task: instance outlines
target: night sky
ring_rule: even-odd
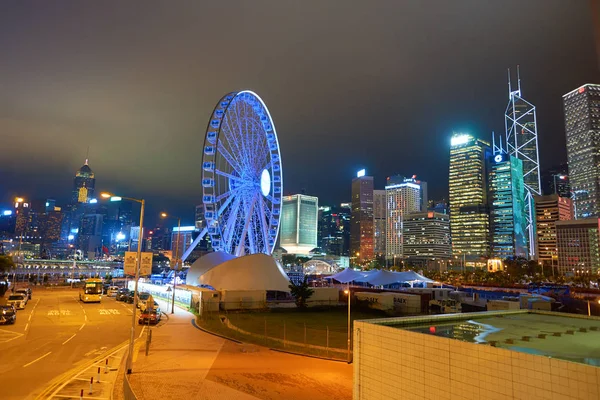
[[[504,132],[503,114],[508,100],[506,69],[520,63],[523,96],[537,106],[541,168],[566,161],[561,95],[585,83],[600,83],[588,0],[460,0],[366,1],[362,0],[182,1],[57,1],[6,1],[0,3],[0,209],[16,195],[68,200],[75,171],[84,163],[88,146],[90,165],[96,174],[96,188],[148,199],[151,216],[163,208],[193,221],[193,206],[200,203],[201,152],[207,120],[217,100],[228,91],[254,89],[268,105],[279,135],[286,193],[305,192],[319,197],[321,204],[350,200],[350,181],[360,167],[375,177],[376,186],[383,188],[385,177],[393,173],[414,174],[429,182],[430,197],[447,197],[449,139],[453,131],[468,132],[489,140],[491,131]]]

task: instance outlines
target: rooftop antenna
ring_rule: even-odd
[[[88,145],[87,150],[85,162],[85,165],[88,165],[89,155],[89,147]]]
[[[518,83],[518,87],[519,97],[521,93],[521,89],[520,70],[520,66],[521,65],[517,64],[517,73]]]
[[[508,68],[507,71],[508,80],[509,96],[509,100],[511,97],[512,90],[511,85],[511,81],[510,68]]]

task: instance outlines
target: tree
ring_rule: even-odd
[[[295,298],[295,302],[298,308],[303,309],[307,307],[306,303],[308,299],[315,291],[309,287],[307,280],[308,276],[305,276],[303,280],[300,284],[296,284],[292,281],[289,286],[292,296]]]
[[[8,274],[12,268],[16,267],[12,258],[8,256],[0,256],[0,276],[2,276]]]

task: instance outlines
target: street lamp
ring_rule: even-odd
[[[19,240],[19,245],[17,259],[17,265],[13,271],[13,280],[12,291],[14,294],[16,287],[16,268],[20,261],[22,265],[24,258],[22,252],[22,244],[24,232],[25,232],[29,222],[30,221],[26,220],[24,226],[21,230]],[[20,197],[15,197],[15,207],[17,208],[20,203],[24,203],[24,198]],[[18,209],[17,211],[17,217],[15,220],[15,224],[18,219]]]
[[[131,331],[128,351],[127,366],[127,373],[131,375],[132,369],[133,352],[134,344],[134,340],[136,321],[136,315],[138,296],[138,283],[140,275],[141,259],[141,249],[143,241],[143,224],[145,203],[145,199],[139,199],[115,196],[106,192],[101,193],[101,197],[105,199],[110,199],[110,201],[116,201],[127,200],[136,202],[141,204],[140,215],[140,222],[137,251],[137,264],[135,274],[135,281],[134,292],[133,307]]]
[[[162,218],[172,218],[177,219],[178,223],[178,230],[176,240],[176,246],[174,258],[175,263],[173,268],[174,272],[173,284],[172,305],[172,309],[171,314],[174,314],[174,306],[175,294],[177,274],[178,268],[179,256],[180,230],[181,228],[180,223],[181,219],[179,217],[171,216],[164,212],[162,212],[161,215]]]
[[[350,288],[348,282],[348,287],[344,292],[348,297],[348,315],[347,340],[347,362],[351,364],[351,293]]]

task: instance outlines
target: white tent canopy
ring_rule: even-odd
[[[432,282],[434,281],[421,275],[413,271],[395,272],[384,270],[372,270],[367,274],[363,274],[363,277],[354,280],[357,282],[366,282],[374,286],[382,286],[396,283],[413,282]]]
[[[337,282],[346,283],[351,282],[363,277],[364,275],[365,274],[354,270],[350,268],[347,268],[342,271],[327,278],[328,279],[333,279],[339,281]]]

